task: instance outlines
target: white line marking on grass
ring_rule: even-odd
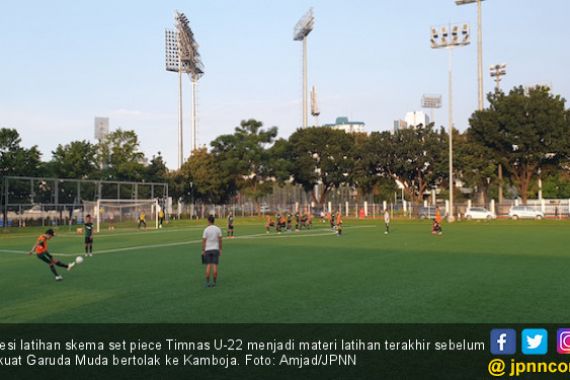
[[[97,233],[94,236],[98,238],[109,237],[118,237],[134,235],[172,232],[177,232],[189,230],[204,229],[208,225],[203,225],[201,226],[173,227],[170,228],[158,229],[153,228],[148,230],[138,230],[135,228],[127,228],[125,229],[121,228],[118,230],[112,230],[115,232],[108,232],[108,231]],[[55,230],[57,237],[74,238],[83,238],[83,233],[79,234],[68,231]],[[8,235],[0,235],[0,238],[4,239],[15,238],[29,238],[34,235],[30,234],[24,234],[16,235],[12,234]],[[37,233],[43,233],[42,231]]]
[[[24,253],[28,253],[28,252],[16,250],[0,250],[0,252],[5,253],[17,253],[19,254]]]
[[[131,236],[145,234],[152,234],[174,232],[179,232],[191,230],[202,230],[207,227],[207,223],[203,225],[179,227],[173,227],[161,229],[150,228],[147,230],[139,230],[135,228],[122,228],[115,230],[113,232],[105,231],[93,234],[95,238]],[[56,230],[56,237],[75,238],[83,238],[83,233],[79,234],[70,231]],[[29,234],[20,234],[0,235],[0,239],[21,238],[29,238],[35,235]],[[259,226],[262,224],[243,224],[242,227]],[[363,226],[344,227],[347,228],[373,227],[375,225],[367,225]],[[223,230],[226,228],[219,227]]]
[[[202,242],[202,238],[198,240],[194,240],[179,242],[157,244],[127,247],[103,250],[99,250],[94,253],[96,255],[111,253],[125,252],[129,251],[156,248],[160,248],[196,244]],[[270,239],[284,238],[299,237],[308,237],[334,235],[334,231],[328,230],[326,232],[318,231],[323,229],[317,229],[313,234],[312,231],[307,231],[299,233],[293,233],[281,235],[256,234],[239,236],[232,240],[239,239],[263,239],[261,238]],[[80,255],[83,255],[82,251],[81,253],[52,253],[56,256],[71,257]],[[0,249],[0,253],[9,253],[28,254],[29,251],[7,250]],[[373,228],[377,226],[373,225],[366,225],[364,226],[360,226],[344,227],[347,228],[353,229],[362,228]]]

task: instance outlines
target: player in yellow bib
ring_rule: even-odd
[[[139,215],[138,222],[138,227],[140,230],[141,226],[144,226],[145,230],[146,228],[145,214],[144,211],[141,211]]]

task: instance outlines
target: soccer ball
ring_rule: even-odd
[[[83,263],[84,260],[83,257],[79,256],[75,259],[76,264],[80,264]]]

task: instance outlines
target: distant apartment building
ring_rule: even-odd
[[[393,127],[394,132],[404,129],[410,128],[414,128],[421,124],[425,126],[430,123],[430,118],[424,112],[420,111],[414,111],[406,113],[404,120],[400,119],[394,120]]]
[[[414,112],[410,112],[406,113],[405,117],[405,121],[408,127],[416,127],[421,124],[421,125],[426,126],[430,123],[430,119],[428,115],[426,115],[426,113],[422,111],[412,111]]]
[[[346,117],[337,117],[334,124],[325,124],[324,127],[329,127],[333,129],[342,130],[348,133],[365,133],[365,123],[360,121],[351,121]]]
[[[407,125],[406,121],[400,119],[398,120],[394,120],[393,129],[394,133],[395,132],[399,130],[406,129],[407,127]]]

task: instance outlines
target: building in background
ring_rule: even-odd
[[[429,125],[430,121],[429,117],[425,112],[421,111],[412,111],[414,112],[410,112],[406,113],[405,117],[405,121],[407,125],[407,127],[416,127],[421,124],[425,126]]]
[[[394,120],[393,129],[394,132],[407,128],[407,124],[406,121],[399,119],[398,120]]]
[[[99,141],[100,142],[104,140],[109,133],[109,118],[107,117],[95,117],[94,127],[95,127],[94,133],[95,135],[95,139]]]
[[[348,133],[365,133],[364,129],[365,127],[365,123],[360,121],[351,121],[346,117],[337,117],[334,124],[325,124],[324,127],[329,127],[333,129],[342,130]]]

